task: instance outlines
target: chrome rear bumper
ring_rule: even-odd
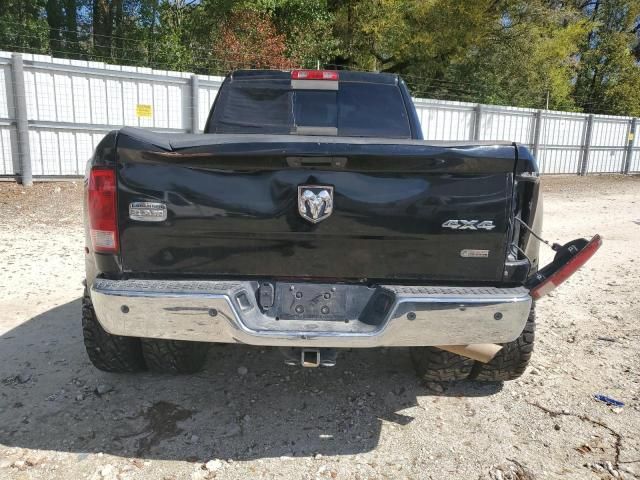
[[[528,290],[521,288],[396,286],[381,286],[374,290],[368,305],[375,304],[376,295],[388,299],[382,307],[366,308],[353,318],[340,320],[279,320],[264,313],[256,302],[258,282],[124,280],[96,279],[91,289],[91,297],[100,324],[111,334],[151,338],[290,347],[362,347],[460,345],[480,343],[500,343],[515,340],[523,330],[532,302]]]

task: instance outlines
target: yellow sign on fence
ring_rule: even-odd
[[[143,117],[147,118],[152,117],[152,105],[146,104],[137,104],[136,107],[136,116],[139,117]]]

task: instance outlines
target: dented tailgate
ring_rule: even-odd
[[[125,271],[150,274],[276,278],[299,277],[353,280],[377,280],[498,282],[502,278],[510,227],[515,149],[512,145],[429,144],[422,141],[264,135],[182,135],[171,138],[125,129],[118,137],[118,206],[122,263]],[[142,202],[165,210],[153,219],[132,215],[131,205]]]

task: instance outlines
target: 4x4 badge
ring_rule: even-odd
[[[329,217],[333,210],[333,186],[306,185],[298,186],[298,209],[301,216],[306,220],[315,224]]]
[[[448,228],[456,230],[485,230],[489,231],[495,228],[493,221],[489,220],[479,221],[481,220],[464,220],[452,219],[447,221],[442,224],[442,228]]]

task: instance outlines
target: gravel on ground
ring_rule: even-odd
[[[28,189],[9,182],[0,182],[0,479],[245,479],[249,478],[324,479],[635,479],[640,478],[640,285],[638,249],[640,234],[640,176],[544,177],[545,211],[544,236],[555,242],[601,233],[605,245],[587,266],[538,305],[538,338],[532,364],[521,380],[495,385],[470,382],[429,389],[414,376],[406,349],[351,350],[340,355],[336,368],[307,370],[285,366],[278,350],[234,345],[214,345],[205,372],[184,376],[105,374],[92,367],[84,351],[80,323],[80,302],[83,274],[82,182],[38,183]],[[624,408],[614,408],[594,399],[594,394],[603,394],[625,402]],[[551,250],[544,252],[543,260],[552,258]]]

